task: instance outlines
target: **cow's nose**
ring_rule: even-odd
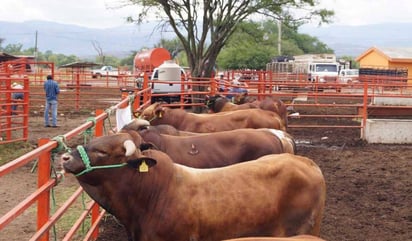
[[[66,162],[70,160],[71,159],[71,155],[67,153],[64,153],[61,157],[61,161],[64,162]]]

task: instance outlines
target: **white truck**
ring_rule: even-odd
[[[336,83],[338,79],[340,64],[336,60],[335,55],[331,54],[308,54],[306,55],[302,55],[294,56],[294,63],[297,65],[301,65],[304,69],[301,71],[308,74],[308,79],[311,83],[316,81],[320,83]]]
[[[99,69],[92,70],[92,78],[111,77],[117,77],[120,75],[129,75],[131,74],[130,71],[124,71],[109,65],[105,65],[107,66],[103,66]]]
[[[153,72],[150,77],[152,92],[153,96],[152,97],[152,102],[160,101],[164,101],[170,103],[180,100],[180,94],[178,94],[182,92],[182,80],[187,83],[187,77],[184,69],[177,64],[172,60],[167,60],[162,64],[153,70]],[[187,91],[189,87],[186,83],[183,87],[183,91]],[[155,96],[158,95],[163,95],[167,93],[167,96]],[[169,95],[175,93],[178,95]]]
[[[336,60],[335,55],[331,54],[307,54],[295,56],[291,59],[285,59],[285,61],[273,61],[267,65],[267,71],[278,73],[304,74],[309,82],[326,83],[331,83],[331,86],[323,85],[322,88],[334,88],[334,84],[338,82],[339,71],[340,69],[340,64]]]

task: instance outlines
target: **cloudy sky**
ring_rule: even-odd
[[[125,17],[131,15],[136,11],[136,7],[119,8],[122,2],[128,0],[68,0],[64,1],[60,0],[1,0],[0,9],[0,21],[5,21],[20,22],[30,20],[44,20],[96,28],[101,28],[112,27],[126,24]],[[320,0],[322,7],[335,11],[335,17],[334,24],[343,25],[357,25],[372,24],[388,22],[412,22],[412,1],[408,0]]]

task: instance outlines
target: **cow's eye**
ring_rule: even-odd
[[[107,152],[102,150],[99,150],[96,152],[98,156],[103,157],[107,156]]]

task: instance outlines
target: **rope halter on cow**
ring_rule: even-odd
[[[127,163],[115,164],[111,165],[95,166],[91,166],[89,158],[83,146],[79,145],[78,147],[77,145],[77,149],[86,168],[86,169],[77,174],[74,175],[76,176],[80,176],[82,175],[90,172],[97,169],[105,169],[122,167],[126,165],[127,165]]]

